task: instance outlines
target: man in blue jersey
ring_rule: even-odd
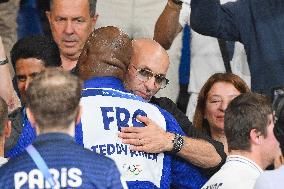
[[[18,157],[11,160],[0,169],[0,188],[10,189],[11,188],[20,188],[24,189],[31,188],[49,188],[54,182],[54,188],[76,188],[119,189],[123,188],[119,172],[114,162],[110,159],[87,150],[75,143],[74,138],[75,124],[80,121],[81,108],[79,105],[81,93],[81,83],[79,79],[69,73],[60,71],[54,68],[48,69],[40,74],[32,81],[27,90],[26,95],[27,115],[32,125],[36,128],[38,135],[35,141]],[[32,149],[39,153],[39,157],[35,155],[37,153],[29,151]],[[37,164],[42,157],[43,163]],[[52,181],[47,180],[49,173],[50,177]],[[46,169],[40,165],[46,164]]]
[[[112,158],[116,163],[123,176],[127,182],[129,188],[169,188],[171,184],[180,188],[200,188],[202,184],[206,180],[195,167],[186,163],[180,159],[174,159],[172,155],[164,153],[150,153],[131,151],[128,144],[123,144],[117,133],[124,127],[134,126],[143,128],[144,124],[137,120],[137,116],[146,116],[158,123],[161,128],[170,132],[176,133],[172,139],[173,152],[178,152],[183,144],[182,131],[174,118],[167,112],[155,106],[149,104],[141,97],[134,95],[126,90],[123,85],[124,75],[128,68],[132,54],[132,46],[131,41],[127,35],[117,28],[109,26],[95,30],[91,35],[86,43],[78,62],[77,71],[79,77],[85,81],[82,93],[81,104],[83,108],[83,113],[81,119],[81,125],[76,128],[76,136],[77,142],[82,143],[85,147],[94,151]]]

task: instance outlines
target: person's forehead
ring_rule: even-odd
[[[75,17],[81,16],[85,16],[89,15],[89,5],[88,0],[53,0],[53,4],[52,6],[51,13],[62,16]]]
[[[212,96],[229,96],[233,95],[233,96],[240,93],[235,87],[233,84],[226,82],[217,82],[215,83],[214,83],[209,91],[207,96],[209,97]]]
[[[35,58],[21,58],[16,61],[16,72],[19,72],[23,70],[23,69],[27,69],[31,70],[35,69],[36,70],[44,68],[44,64],[42,60]]]
[[[133,65],[134,65],[139,68],[145,68],[149,69],[154,72],[160,74],[166,74],[168,69],[168,65],[169,63],[167,58],[162,55],[158,55],[154,53],[146,53],[148,52],[141,50],[143,51],[136,51],[133,59],[132,60]]]

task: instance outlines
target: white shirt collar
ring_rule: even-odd
[[[226,162],[232,161],[236,161],[244,163],[250,166],[255,169],[260,173],[264,172],[263,171],[261,167],[253,161],[250,159],[246,157],[239,155],[231,155],[227,156]]]

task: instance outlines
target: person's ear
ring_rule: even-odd
[[[82,112],[82,107],[83,106],[79,105],[78,110],[76,117],[76,118],[75,122],[76,120],[75,124],[78,125],[80,123]]]
[[[5,138],[9,138],[11,133],[11,122],[12,121],[8,120],[5,125],[4,129],[4,133],[3,133]]]
[[[50,24],[51,24],[51,15],[50,11],[45,11],[46,16]]]
[[[256,130],[257,129],[252,129],[250,132],[250,139],[252,142],[253,143],[257,145],[261,145],[262,141],[262,136],[261,132]]]
[[[27,109],[26,107],[26,111],[28,119],[30,122],[33,128],[34,126],[34,129],[36,124],[34,116],[28,107]]]
[[[92,20],[92,28],[94,29],[99,16],[97,13],[91,18]]]
[[[31,124],[31,126],[35,129],[37,136],[40,132],[39,127],[37,126],[34,115],[33,114],[28,107],[27,109],[26,107],[26,111],[28,119]]]

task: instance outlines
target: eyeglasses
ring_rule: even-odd
[[[165,88],[166,86],[169,82],[169,80],[162,74],[155,74],[150,70],[146,68],[141,68],[139,69],[137,68],[133,65],[132,65],[135,70],[136,68],[137,74],[136,72],[136,77],[143,82],[147,82],[149,80],[153,77],[155,77],[155,85],[160,88]]]

